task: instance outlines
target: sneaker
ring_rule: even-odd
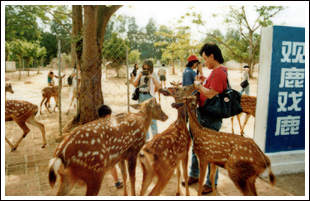
[[[198,178],[190,177],[189,176],[188,183],[189,186],[193,184],[198,183],[199,179]],[[185,182],[183,180],[182,185],[185,186]]]
[[[206,184],[204,184],[203,187],[202,193],[203,195],[208,194],[212,192],[213,192],[212,187]],[[215,190],[217,187],[217,185],[215,185]]]
[[[123,187],[123,183],[118,181],[118,182],[115,183],[115,187],[118,189],[121,189]]]

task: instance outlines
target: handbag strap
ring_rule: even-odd
[[[224,69],[222,66],[221,69],[224,70],[222,71],[226,73],[227,83],[227,89],[231,89],[231,86],[228,79],[228,72],[225,70]],[[213,71],[212,73],[212,77],[210,79],[213,77]]]

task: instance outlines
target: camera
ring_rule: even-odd
[[[142,75],[146,75],[145,76],[149,75],[149,70],[145,70],[145,68],[142,72]]]

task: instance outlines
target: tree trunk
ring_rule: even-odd
[[[173,59],[172,64],[172,75],[175,75],[175,64]]]
[[[101,86],[101,71],[98,50],[99,49],[97,41],[97,14],[98,6],[84,6],[83,46],[82,60],[83,60],[81,67],[81,84],[79,100],[80,108],[80,123],[84,124],[85,123],[94,120],[98,118],[97,109],[99,105],[103,104],[103,100]]]
[[[72,59],[77,59],[77,69],[79,69],[80,67],[81,79],[80,93],[78,97],[78,111],[72,122],[71,128],[75,127],[78,124],[83,124],[98,118],[97,109],[100,105],[104,103],[101,86],[101,75],[102,77],[101,67],[102,57],[101,50],[104,39],[104,35],[107,23],[112,15],[120,6],[84,6],[84,25],[82,22],[82,6],[72,6],[72,15],[73,19],[72,36],[76,37],[81,30],[83,25],[83,34],[81,40],[74,40],[75,45],[72,44],[74,51]]]

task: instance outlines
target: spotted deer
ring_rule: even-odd
[[[248,120],[251,115],[254,117],[255,117],[256,107],[256,97],[254,96],[242,95],[241,98],[240,104],[243,110],[243,114],[244,112],[246,115],[245,120],[242,126],[241,127],[240,117],[242,113],[236,115],[238,120],[240,131],[241,136],[245,135],[244,134],[244,130],[245,126],[246,125]],[[234,117],[235,116],[231,117],[232,133],[234,133],[233,121]]]
[[[185,98],[186,107],[189,117],[190,126],[193,137],[193,149],[199,160],[199,164],[200,174],[198,195],[202,194],[203,180],[205,176],[207,164],[210,163],[211,170],[210,172],[210,176],[212,183],[212,188],[214,192],[216,192],[214,183],[215,179],[216,165],[226,169],[230,178],[243,195],[257,195],[255,184],[255,179],[268,168],[269,170],[269,180],[273,186],[275,182],[275,177],[272,172],[270,160],[260,149],[256,144],[253,139],[231,134],[231,133],[218,132],[214,130],[206,128],[200,125],[195,115],[196,107],[196,96],[193,96]]]
[[[186,124],[186,115],[185,106],[177,108],[178,114],[176,121],[171,124],[166,130],[161,133],[156,135],[153,139],[146,144],[140,152],[139,157],[143,172],[143,180],[140,195],[144,195],[147,189],[156,175],[157,179],[157,182],[149,195],[159,195],[162,191],[170,179],[176,168],[177,170],[178,185],[176,195],[180,195],[180,169],[179,164],[182,163],[183,172],[183,176],[186,181],[188,180],[187,166],[188,164],[188,154],[191,142],[190,136]],[[170,87],[165,91],[160,91],[166,96],[173,96],[176,102],[180,102],[182,98],[191,95],[194,90],[194,85],[182,87],[175,85],[175,87]],[[189,195],[188,185],[186,185],[186,195]]]
[[[7,100],[5,103],[5,121],[15,121],[23,131],[23,133],[22,137],[18,140],[16,144],[14,146],[6,137],[6,142],[8,143],[11,148],[11,151],[15,151],[20,143],[26,136],[30,131],[30,130],[26,124],[27,123],[28,123],[39,128],[40,129],[42,134],[43,142],[42,148],[46,147],[45,129],[44,125],[36,120],[35,117],[38,111],[38,106],[26,101],[20,100]]]
[[[6,93],[9,92],[13,94],[14,94],[14,91],[13,91],[11,83],[6,83],[5,86],[5,101],[6,99]]]
[[[58,86],[48,86],[44,88],[43,88],[41,92],[42,92],[42,100],[40,106],[40,114],[42,114],[42,110],[41,108],[44,101],[45,108],[49,111],[47,112],[51,113],[49,109],[50,102],[50,98],[53,97],[56,103],[53,111],[55,112],[56,107],[58,107]]]
[[[58,175],[60,178],[60,183],[57,195],[67,195],[77,181],[81,181],[86,184],[86,195],[97,195],[100,189],[102,180],[106,172],[117,163],[121,163],[120,167],[122,172],[124,184],[124,195],[127,195],[126,182],[125,160],[128,160],[128,169],[133,168],[131,165],[137,163],[131,158],[138,158],[129,153],[129,149],[137,153],[141,150],[134,150],[143,146],[146,138],[146,133],[153,119],[164,121],[169,117],[161,110],[160,104],[156,103],[156,99],[152,98],[140,104],[133,105],[133,107],[140,110],[136,113],[120,114],[107,119],[101,119],[90,122],[75,128],[70,135],[66,136],[60,144],[56,148],[54,156],[49,163],[49,182],[52,187],[54,186]],[[129,169],[129,173],[133,172]]]

